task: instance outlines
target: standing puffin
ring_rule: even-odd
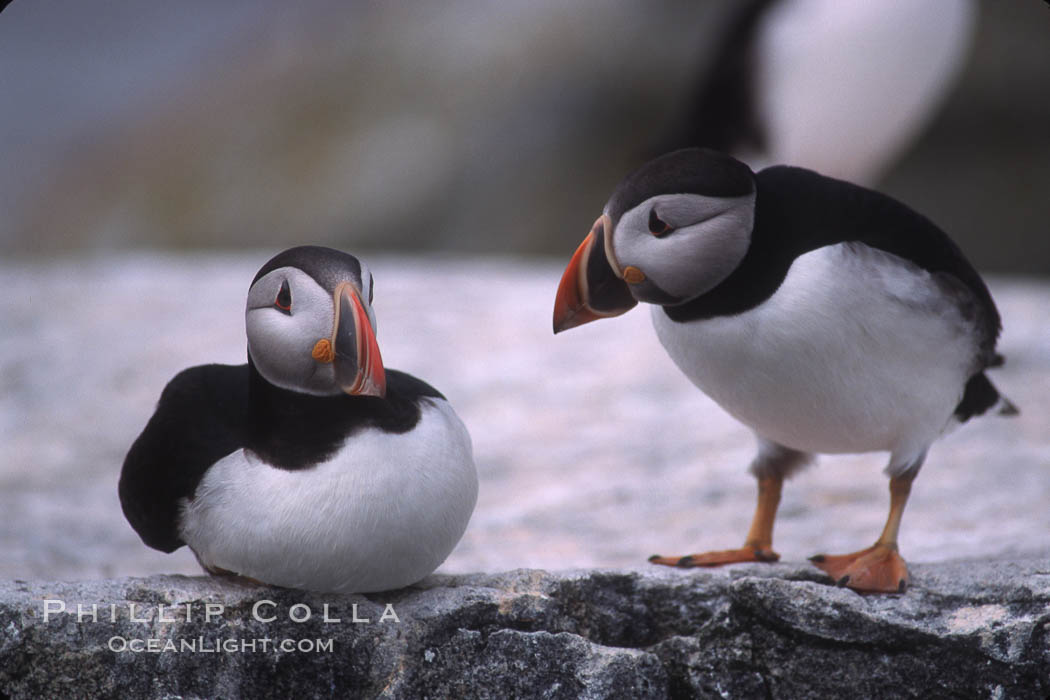
[[[884,530],[873,547],[843,556],[818,555],[811,560],[839,583],[860,591],[902,592],[908,583],[907,567],[897,551],[898,528],[912,483],[932,442],[950,427],[994,408],[1003,414],[1016,413],[983,372],[1002,361],[995,351],[1001,320],[985,283],[949,237],[930,221],[888,196],[800,168],[777,166],[757,172],[729,156],[708,149],[684,149],[651,160],[620,183],[561,278],[554,309],[554,333],[601,318],[623,314],[639,301],[652,303],[652,319],[660,341],[684,375],[757,435],[758,453],[750,467],[758,482],[758,505],[743,548],[677,557],[652,556],[653,563],[684,567],[779,559],[772,547],[772,532],[783,480],[812,461],[815,453],[889,452],[890,513]]]
[[[428,384],[405,373],[384,369],[376,340],[372,298],[373,278],[365,265],[352,255],[326,248],[303,245],[277,254],[258,271],[249,289],[246,312],[248,363],[237,366],[211,364],[184,369],[165,387],[155,413],[125,458],[118,491],[125,516],[147,546],[169,553],[187,544],[207,572],[244,577],[279,586],[334,592],[368,592],[398,588],[417,582],[442,563],[462,536],[477,499],[477,478],[468,431],[442,395]]]

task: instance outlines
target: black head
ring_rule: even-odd
[[[624,213],[651,198],[660,195],[691,194],[715,198],[731,198],[745,196],[755,191],[754,174],[746,164],[720,152],[705,148],[687,148],[670,152],[647,162],[624,178],[613,192],[605,208],[614,225]]]
[[[289,267],[299,269],[314,279],[324,289],[333,295],[337,285],[348,278],[356,281],[358,288],[371,304],[373,292],[373,278],[367,267],[359,259],[352,255],[339,250],[321,246],[305,245],[287,249],[274,256],[261,267],[252,281],[252,286],[265,275],[281,267]]]

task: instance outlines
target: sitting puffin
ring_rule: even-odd
[[[259,270],[249,289],[246,312],[248,362],[244,365],[204,365],[183,370],[165,387],[155,413],[126,456],[119,484],[120,500],[126,517],[147,546],[169,553],[187,544],[208,573],[233,575],[279,586],[329,592],[370,592],[398,588],[417,582],[442,563],[462,536],[477,499],[477,478],[468,431],[442,395],[426,383],[403,372],[384,369],[375,337],[371,273],[356,257],[326,247],[302,246],[277,254]]]
[[[619,184],[563,275],[554,307],[554,333],[591,321],[624,313],[641,300],[652,304],[652,319],[660,341],[684,375],[758,436],[758,453],[750,467],[758,482],[758,505],[743,548],[677,557],[653,556],[653,563],[684,567],[779,559],[772,547],[772,532],[783,480],[812,461],[815,453],[889,452],[890,510],[885,529],[872,547],[851,554],[811,558],[839,584],[861,591],[904,592],[909,576],[897,549],[898,530],[911,485],[932,442],[952,426],[994,408],[1005,414],[1016,413],[983,372],[1003,360],[995,351],[1001,320],[985,283],[948,236],[927,219],[885,195],[800,168],[776,165],[755,174],[739,160],[708,149],[683,149],[649,161]]]

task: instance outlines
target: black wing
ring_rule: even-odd
[[[185,369],[169,382],[163,391],[155,413],[130,449],[124,462],[118,489],[124,514],[146,545],[165,552],[172,552],[184,544],[177,531],[180,499],[191,498],[206,469],[221,458],[244,446],[247,432],[248,366],[206,365]]]

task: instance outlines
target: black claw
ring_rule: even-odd
[[[845,587],[849,582],[851,578],[850,575],[845,575],[837,581],[836,585],[840,587]]]
[[[807,559],[811,562],[816,563],[822,563],[826,560],[826,555],[822,554],[817,554],[812,556]]]
[[[680,558],[677,563],[676,566],[684,568],[687,568],[693,565],[693,556],[687,555]]]
[[[898,586],[898,593],[902,594],[906,592],[908,585],[907,581],[901,579]]]
[[[649,562],[654,562],[658,559],[663,558],[658,554],[653,554],[655,555],[651,555],[648,559]]]
[[[755,549],[755,557],[757,561],[768,563],[776,562],[780,558],[778,554],[769,550]]]

